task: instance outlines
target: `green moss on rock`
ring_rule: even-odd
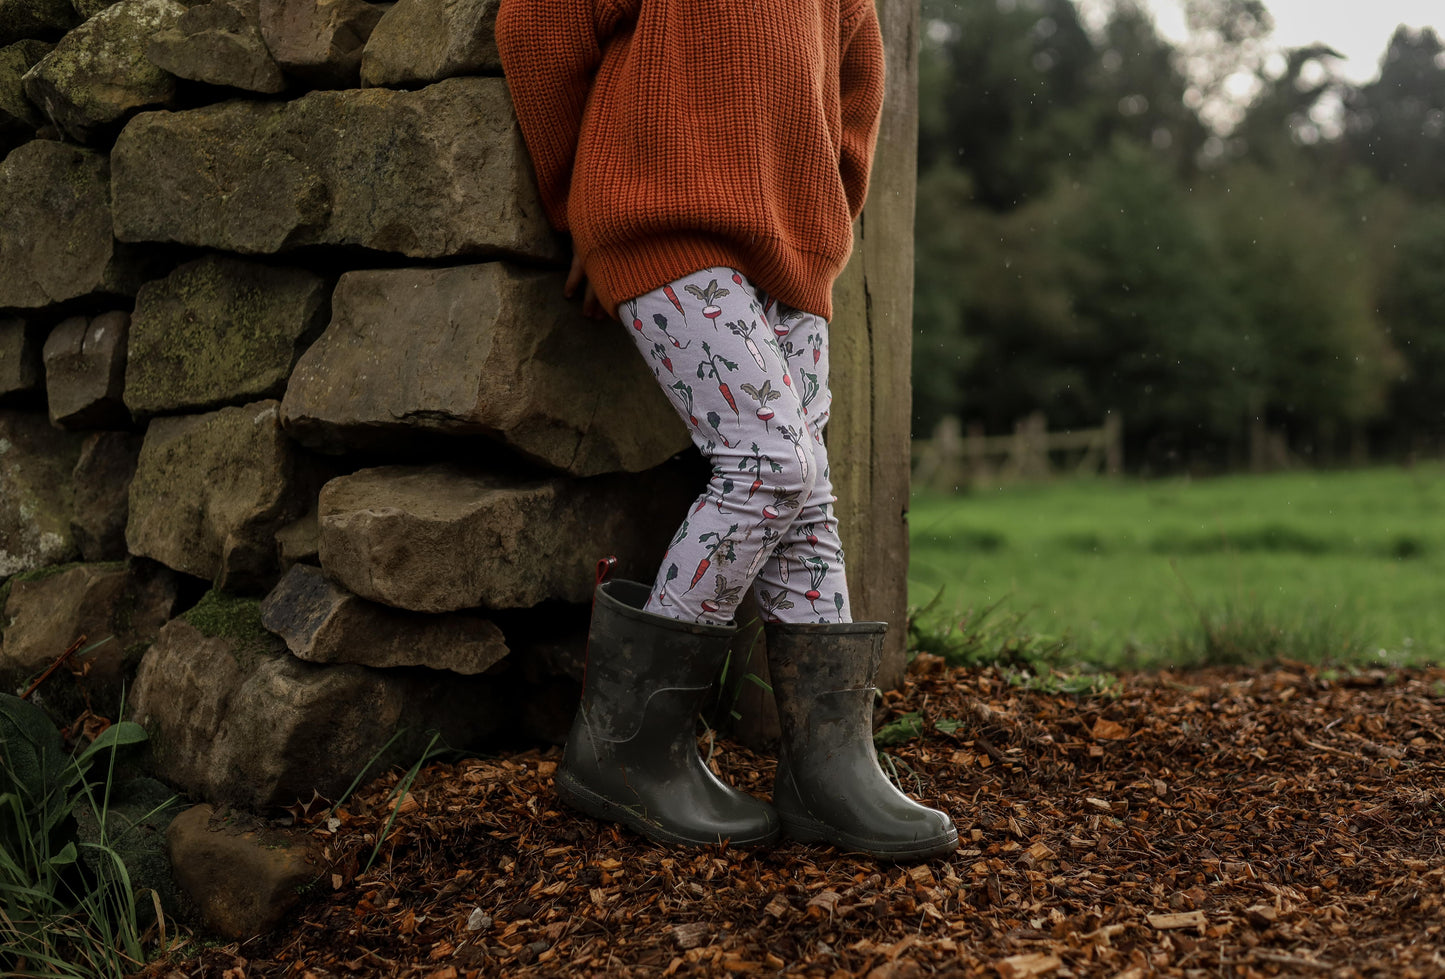
[[[124,401],[133,412],[146,413],[202,409],[281,394],[303,341],[318,331],[325,313],[327,293],[323,279],[303,270],[274,268],[227,257],[211,256],[183,266],[166,278],[141,288],[132,324]]]
[[[274,649],[280,640],[262,625],[259,599],[243,598],[212,589],[192,608],[180,617],[208,638],[223,638],[231,640],[238,656],[251,656],[263,654]]]
[[[94,563],[72,561],[33,569],[18,573],[10,581],[15,582],[35,582],[42,581],[81,567],[91,567],[103,572],[119,570],[124,569],[125,561],[117,561]]]

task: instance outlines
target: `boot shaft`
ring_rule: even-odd
[[[774,689],[783,688],[778,700],[807,700],[821,693],[872,687],[880,667],[887,624],[882,622],[852,622],[831,624],[767,623],[765,629],[769,672]]]
[[[614,741],[626,741],[635,736],[649,701],[658,693],[668,691],[696,691],[699,705],[722,665],[737,627],[686,622],[642,611],[650,590],[642,583],[618,579],[598,585],[595,596],[580,709],[595,735]]]

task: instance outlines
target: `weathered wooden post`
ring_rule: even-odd
[[[834,316],[830,337],[832,416],[826,433],[854,618],[891,622],[877,684],[884,689],[901,686],[906,666],[908,533],[907,520],[910,475],[911,333],[913,278],[913,229],[916,185],[918,0],[876,0],[887,60],[888,80],[880,135],[867,205],[856,227],[853,259],[834,287]],[[763,743],[777,736],[777,715],[771,697],[762,686],[744,680],[747,673],[768,679],[759,626],[754,622],[737,641],[724,703],[737,716],[734,730],[748,742]],[[740,622],[754,617],[750,605],[739,610]]]
[[[888,65],[888,87],[868,202],[857,226],[854,258],[836,286],[831,346],[834,405],[828,435],[832,478],[839,500],[837,510],[843,535],[854,618],[892,622],[878,684],[885,688],[901,685],[905,670],[911,393],[911,337],[917,142],[917,48],[920,13],[918,0],[877,0]]]

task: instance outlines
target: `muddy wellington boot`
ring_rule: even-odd
[[[779,709],[782,737],[773,801],[788,837],[805,842],[826,841],[842,849],[891,860],[920,860],[949,853],[958,846],[958,832],[947,814],[911,801],[881,772],[872,736],[873,684],[880,664],[885,622],[766,625],[767,653],[773,691]]]
[[[599,819],[618,822],[657,843],[757,845],[774,842],[781,834],[777,814],[765,803],[727,785],[712,774],[699,755],[696,740],[696,719],[722,663],[737,627],[691,623],[641,611],[651,589],[640,583],[615,579],[598,585],[595,595],[582,698],[555,779],[556,793],[569,805]]]

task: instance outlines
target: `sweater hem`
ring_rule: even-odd
[[[772,297],[785,304],[830,320],[832,316],[832,285],[847,260],[788,247],[782,242],[758,239],[745,249],[717,236],[693,231],[668,234],[652,234],[635,240],[593,249],[584,256],[588,276],[604,308],[615,311],[620,305],[706,268],[723,267],[737,270]]]

